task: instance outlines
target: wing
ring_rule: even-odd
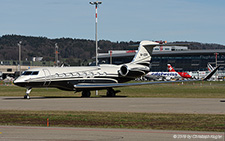
[[[158,84],[171,83],[186,82],[203,81],[203,80],[205,81],[211,78],[213,74],[217,71],[220,66],[220,65],[218,66],[212,71],[203,79],[187,80],[171,81],[157,81],[153,82],[137,83],[80,83],[76,85],[74,85],[74,88],[79,89],[97,89],[106,88],[121,87],[130,86],[147,85]]]
[[[153,82],[137,83],[105,83],[107,84],[100,83],[96,83],[90,84],[92,83],[86,83],[74,85],[74,88],[81,89],[90,89],[93,88],[91,89],[95,88],[97,89],[100,88],[98,89],[105,88],[109,88],[120,87],[131,86],[146,85],[158,84],[169,83],[185,82],[200,81],[198,80],[181,80],[179,81],[157,81]]]

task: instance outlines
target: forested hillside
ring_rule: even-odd
[[[212,43],[206,43],[192,42],[188,42],[184,41],[182,42],[176,42],[179,43],[187,43],[191,44],[187,47],[192,50],[204,50],[207,49],[205,50],[214,49],[225,49],[225,45],[223,45]]]
[[[55,44],[56,43],[58,44],[59,48],[60,57],[63,58],[73,58],[88,59],[92,58],[95,54],[95,41],[91,40],[81,39],[63,38],[57,39],[49,39],[45,37],[32,37],[28,36],[10,35],[5,35],[1,37],[0,38],[0,60],[17,60],[18,58],[18,45],[17,45],[19,41],[22,41],[22,59],[30,58],[36,56],[40,56],[44,57],[45,60],[54,60]],[[117,43],[104,40],[100,40],[99,42],[100,52],[106,52],[111,49],[116,49],[121,50],[127,48],[129,44],[135,44],[132,42],[121,42]]]
[[[63,38],[55,39],[49,39],[45,37],[33,37],[29,36],[11,35],[5,35],[1,37],[0,38],[0,60],[17,60],[18,58],[18,45],[17,45],[19,41],[22,41],[22,60],[28,59],[29,60],[33,57],[44,57],[44,60],[48,61],[50,60],[54,61],[55,43],[57,43],[59,47],[59,53],[60,59],[64,59],[65,60],[69,63],[71,64],[70,60],[71,61],[72,61],[76,59],[82,59],[80,60],[91,59],[94,55],[95,57],[95,41],[91,40],[81,39]],[[99,46],[101,50],[98,52],[106,52],[109,50],[114,50],[131,49],[128,45],[136,44],[139,42],[113,42],[105,40],[100,40],[99,42]],[[191,42],[190,46],[189,44],[189,49],[225,49],[225,46],[216,44],[205,44],[201,43]]]

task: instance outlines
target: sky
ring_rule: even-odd
[[[215,43],[225,45],[225,0],[141,0],[137,1],[131,0],[102,0],[102,4],[98,8],[98,39],[103,40],[109,40],[114,42],[121,41],[161,40],[165,40],[169,42],[176,41],[195,41],[205,43]],[[0,0],[0,36],[8,34],[12,34],[30,36],[46,37],[51,39],[64,37],[69,38],[88,39],[95,40],[95,7],[89,4],[90,0]]]

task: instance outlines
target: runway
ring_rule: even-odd
[[[144,141],[160,141],[165,140],[169,141],[174,140],[182,140],[186,139],[194,141],[205,140],[218,140],[223,141],[224,137],[224,133],[216,132],[203,132],[181,131],[176,131],[154,130],[149,130],[127,129],[114,129],[92,128],[76,128],[54,127],[36,127],[14,126],[0,126],[0,140],[13,141],[35,140],[60,141],[87,141],[99,140],[106,141],[135,141],[139,140]]]
[[[37,111],[45,110],[68,111],[89,111],[112,112],[135,112],[158,113],[188,113],[192,114],[196,113],[201,114],[225,114],[225,102],[221,102],[220,99],[204,98],[125,98],[127,97],[121,98],[120,97],[114,98],[67,98],[47,97],[49,98],[43,97],[30,97],[33,98],[29,100],[18,97],[0,97],[0,110],[39,110]]]

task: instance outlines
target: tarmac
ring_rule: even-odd
[[[209,140],[216,141],[214,140],[224,141],[224,133],[212,132],[203,132],[181,131],[177,131],[155,130],[148,130],[126,129],[114,129],[92,128],[76,128],[54,127],[35,127],[29,126],[31,127],[21,126],[0,126],[0,141],[24,141],[28,140],[43,141],[43,140],[48,141],[165,141],[179,140],[204,141]]]
[[[49,111],[49,110],[62,111],[89,111],[112,112],[129,112],[162,113],[180,113],[201,114],[225,114],[225,102],[221,101],[221,99],[213,98],[128,98],[124,97],[124,98],[119,97],[115,98],[73,98],[75,97],[68,98],[46,97],[32,97],[32,95],[30,100],[24,99],[21,97],[0,97],[0,110],[35,110],[40,111],[44,110]]]
[[[215,98],[211,99],[207,98],[128,98],[124,97],[108,98],[76,98],[72,97],[70,98],[48,97],[33,97],[29,100],[18,97],[0,97],[0,110],[16,110],[57,111],[89,111],[112,112],[134,112],[157,113],[173,113],[208,114],[225,114],[225,103],[223,100]],[[53,127],[42,127],[10,126],[0,126],[0,140],[7,141],[41,140],[54,141],[92,141],[94,140],[101,141],[105,140],[110,141],[134,141],[138,140],[145,141],[158,141],[165,140],[169,141],[174,140],[189,140],[193,141],[206,140],[215,140],[224,141],[224,132],[206,132],[184,131],[153,130],[124,129],[114,129],[92,128],[75,128]]]

